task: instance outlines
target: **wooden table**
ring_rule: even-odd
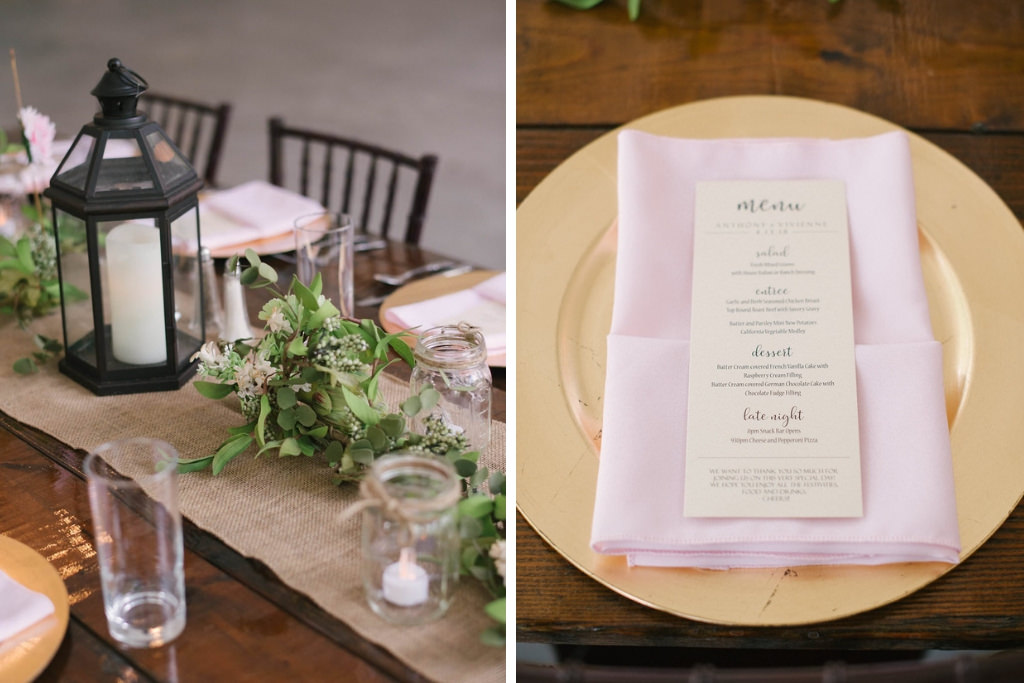
[[[64,579],[72,606],[67,636],[39,681],[77,680],[189,681],[280,680],[312,681],[328,679],[370,681],[423,680],[422,676],[277,579],[262,563],[240,555],[211,534],[185,520],[186,589],[189,596],[187,629],[171,646],[152,650],[126,649],[115,644],[107,633],[95,555],[79,551],[92,533],[87,489],[81,467],[85,454],[0,412],[0,533],[28,545],[49,559]],[[436,254],[394,242],[385,249],[358,256],[355,283],[357,298],[374,292],[373,272],[398,272],[436,258]],[[505,420],[504,371],[496,372],[494,419]],[[248,292],[251,321],[262,304],[259,293]],[[376,317],[376,307],[357,310],[359,316]],[[55,510],[63,511],[64,524],[52,524]]]
[[[638,22],[628,21],[625,0],[611,0],[583,13],[547,0],[517,0],[517,201],[521,202],[550,171],[577,150],[611,129],[651,112],[701,99],[739,94],[779,94],[814,98],[851,106],[885,118],[918,133],[954,155],[990,184],[1019,218],[1024,218],[1024,48],[1024,8],[1009,2],[877,2],[873,0],[782,0],[759,2],[744,0],[644,0]],[[577,645],[654,645],[724,648],[839,650],[1001,649],[1024,646],[1024,507],[1020,507],[981,549],[945,577],[894,604],[834,622],[791,628],[742,628],[698,623],[643,607],[587,578],[547,545],[520,516],[517,525],[517,640]],[[519,264],[530,257],[519,250]]]

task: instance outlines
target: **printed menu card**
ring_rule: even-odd
[[[687,414],[684,513],[688,517],[861,517],[862,511],[861,478],[849,239],[845,184],[839,180],[704,181],[696,184],[688,410]]]

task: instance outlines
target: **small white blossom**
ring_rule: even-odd
[[[302,393],[305,392],[312,392],[312,383],[305,383],[303,384],[299,384],[292,387],[294,391]]]
[[[191,358],[192,361],[199,359],[201,366],[199,369],[201,375],[214,376],[219,372],[229,367],[230,363],[230,359],[221,349],[218,343],[214,341],[210,341],[203,344],[198,351]]]
[[[506,566],[506,540],[500,539],[491,545],[489,552],[490,557],[494,559],[496,568],[504,583]]]
[[[261,352],[254,354],[250,353],[236,373],[235,378],[238,387],[237,391],[240,397],[251,397],[266,394],[268,380],[272,378],[276,371],[274,367]]]
[[[283,331],[287,334],[292,332],[292,326],[285,316],[281,306],[274,308],[267,320],[267,325],[270,331],[274,333]]]

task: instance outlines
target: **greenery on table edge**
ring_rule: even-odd
[[[246,423],[228,429],[228,437],[212,455],[178,461],[180,473],[210,469],[214,475],[255,444],[257,456],[276,452],[279,457],[322,456],[333,472],[337,485],[359,481],[378,457],[399,450],[448,459],[462,479],[463,496],[457,508],[461,544],[460,571],[479,580],[494,598],[484,609],[498,623],[480,635],[486,644],[503,645],[505,616],[505,475],[478,465],[479,453],[468,451],[465,436],[430,413],[440,395],[430,386],[405,399],[397,413],[390,412],[379,393],[381,372],[395,362],[416,363],[411,350],[403,339],[409,332],[387,334],[370,320],[345,320],[332,302],[323,296],[320,275],[307,287],[294,276],[286,292],[277,288],[278,273],[251,249],[245,252],[246,267],[240,272],[241,283],[251,288],[267,288],[275,293],[258,315],[266,324],[263,338],[205,343],[197,355],[200,360],[195,388],[203,395],[216,400],[237,393]],[[410,420],[423,414],[424,434],[411,430]],[[226,265],[233,271],[241,260],[235,255]]]
[[[34,320],[49,314],[60,306],[60,284],[57,271],[55,239],[49,218],[41,200],[20,207],[29,224],[28,230],[14,241],[0,235],[0,314],[13,316],[20,327],[27,331]],[[33,339],[38,349],[29,356],[17,359],[12,368],[20,374],[38,373],[38,365],[47,361],[62,350],[60,341],[35,333]],[[69,302],[87,299],[86,293],[66,283],[63,290]],[[62,250],[70,251],[84,246],[84,239],[61,243]]]

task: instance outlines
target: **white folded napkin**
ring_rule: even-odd
[[[325,211],[324,207],[314,200],[291,191],[260,180],[255,180],[206,196],[201,203],[200,226],[202,245],[212,249],[278,236],[292,231],[296,218]]]
[[[55,608],[51,600],[47,596],[32,590],[11,579],[7,574],[0,570],[0,643],[1,643],[55,612]]]
[[[602,441],[591,541],[595,552],[627,555],[630,564],[717,568],[786,566],[812,564],[875,564],[911,561],[958,562],[959,538],[942,373],[942,346],[933,338],[920,262],[910,152],[906,134],[896,132],[869,138],[842,140],[793,139],[683,140],[626,130],[619,137],[619,228],[612,327],[608,341]],[[683,513],[695,184],[699,181],[802,179],[843,179],[847,188],[864,514],[862,518],[685,518]]]
[[[387,319],[405,328],[425,329],[443,325],[453,325],[465,321],[480,329],[484,337],[489,355],[505,352],[506,343],[505,272],[479,283],[474,287],[430,299],[391,308],[384,313]]]

